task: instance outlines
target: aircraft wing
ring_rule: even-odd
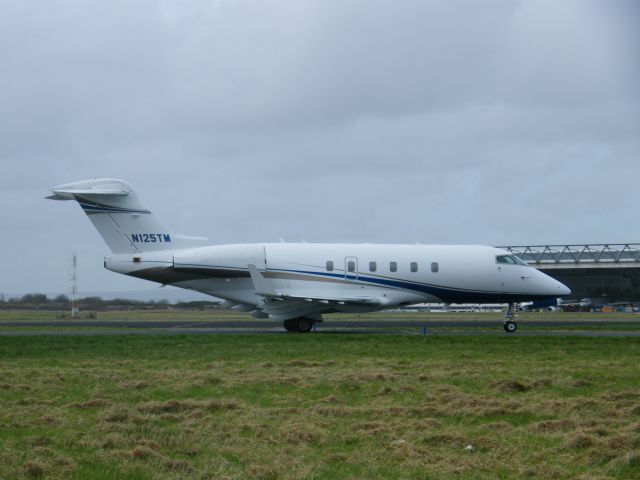
[[[326,297],[328,296],[317,297],[305,295],[299,295],[284,294],[271,297],[266,295],[265,297],[271,300],[281,300],[279,301],[291,300],[302,301],[310,303],[317,303],[326,305],[333,304],[343,305],[348,304],[382,305],[383,303],[377,298],[364,296],[360,297]]]
[[[272,285],[252,263],[248,267],[256,293],[264,298],[264,304],[258,307],[272,318],[289,318],[293,315],[301,316],[325,311],[333,306],[337,307],[347,305],[357,305],[380,306],[385,303],[378,297],[365,295],[332,296],[293,292],[279,292]]]
[[[256,308],[273,319],[280,319],[284,320],[302,316],[311,316],[327,312],[345,305],[379,305],[379,303],[374,303],[373,299],[366,299],[362,298],[354,299],[336,299],[300,297],[292,296],[281,296],[277,297],[265,297],[263,303]]]

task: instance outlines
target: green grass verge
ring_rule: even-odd
[[[41,337],[0,337],[0,478],[142,479],[169,478],[289,479],[380,478],[434,479],[607,478],[624,479],[640,477],[640,341],[632,338],[442,337],[328,334],[324,335],[233,335]]]

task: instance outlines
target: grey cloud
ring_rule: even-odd
[[[633,241],[640,132],[639,6],[632,0],[364,1],[195,1],[186,6],[170,1],[34,2],[15,0],[2,3],[0,21],[0,147],[3,250],[17,253],[6,260],[0,291],[66,290],[69,256],[76,250],[81,257],[81,287],[91,291],[142,288],[146,283],[120,277],[100,269],[106,249],[78,207],[41,200],[52,185],[95,176],[114,176],[130,180],[147,204],[180,232],[207,235],[214,242],[298,240],[325,241],[503,243],[606,241]]]

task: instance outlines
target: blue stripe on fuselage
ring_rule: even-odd
[[[431,295],[436,297],[445,302],[470,303],[477,303],[488,302],[503,303],[546,298],[550,296],[532,295],[521,293],[510,293],[457,289],[449,287],[444,287],[421,283],[405,281],[396,279],[369,277],[361,274],[356,275],[327,273],[328,272],[317,272],[300,270],[278,269],[268,269],[268,271],[279,271],[348,279],[348,280],[357,281],[414,291]]]
[[[453,288],[388,278],[372,277],[358,273],[358,276],[349,274],[287,269],[267,268],[266,272],[277,272],[294,273],[313,276],[320,276],[378,285],[412,291],[431,295],[447,303],[503,303],[538,300],[552,298],[548,295],[536,295],[520,293],[510,293],[457,289]],[[203,267],[210,270],[223,269],[236,269],[248,272],[248,270],[241,267],[234,267],[188,264],[192,267]]]

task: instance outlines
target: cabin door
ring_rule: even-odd
[[[345,257],[345,278],[353,278],[358,279],[358,261],[357,257]]]

